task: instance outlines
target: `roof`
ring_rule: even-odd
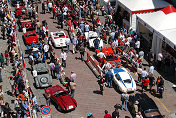
[[[139,20],[140,21],[147,26],[152,33],[154,29],[155,31],[160,38],[164,37],[169,40],[165,41],[172,47],[174,47],[175,44],[176,46],[175,36],[176,38],[176,21],[175,23],[176,17],[176,9],[172,6],[170,5],[165,8],[159,11],[148,14],[139,14],[137,15]]]
[[[124,8],[127,9],[132,12],[134,11],[149,10],[155,9],[164,8],[169,5],[170,5],[169,3],[163,0],[120,0],[116,1]]]

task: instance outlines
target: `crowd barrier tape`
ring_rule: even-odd
[[[102,69],[92,56],[87,52],[87,58],[86,62],[91,62],[92,64],[99,73],[101,77],[103,75],[102,70]]]

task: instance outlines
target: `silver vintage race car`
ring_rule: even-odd
[[[33,66],[33,74],[35,82],[35,84],[37,88],[42,87],[48,87],[52,85],[52,77],[49,73],[48,65],[44,63],[39,63]]]

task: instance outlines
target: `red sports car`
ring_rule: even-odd
[[[100,51],[101,49],[104,54],[105,54],[106,58],[103,58],[103,62],[102,63],[100,62],[99,65],[101,66],[104,61],[105,64],[106,62],[107,61],[112,64],[112,65],[116,67],[120,67],[121,65],[121,59],[115,56],[115,55],[112,48],[110,47],[108,48],[96,49],[96,52],[97,54],[101,52]],[[98,59],[100,60],[100,58]]]
[[[26,15],[27,13],[27,8],[26,10],[25,6],[19,6],[19,8],[15,7],[15,12],[17,17],[18,16],[22,15],[22,12],[23,10]]]
[[[24,34],[24,40],[26,45],[31,45],[32,41],[34,43],[38,43],[38,38],[35,30],[31,30],[33,31],[28,31],[25,33]]]
[[[59,111],[69,111],[73,110],[77,107],[77,103],[75,99],[70,96],[61,86],[57,85],[55,86],[50,87],[46,89],[45,88],[45,92],[47,92],[52,96],[50,97],[51,101],[52,101],[56,104]]]

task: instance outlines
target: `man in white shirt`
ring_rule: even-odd
[[[52,8],[52,2],[49,2],[48,5],[48,9],[51,14]]]
[[[153,75],[154,69],[154,67],[151,63],[149,69],[150,70],[148,70],[150,75]]]
[[[98,56],[100,61],[99,64],[100,65],[101,65],[104,59],[102,59],[107,57],[105,55],[102,51],[101,49],[100,52],[96,55]]]
[[[47,60],[48,58],[48,54],[49,46],[45,43],[44,47],[43,47],[46,58]]]
[[[62,66],[65,67],[66,67],[66,61],[67,55],[64,51],[63,48],[60,56],[60,57],[62,60]]]
[[[138,54],[140,46],[140,42],[137,38],[137,41],[135,43],[135,48]]]
[[[71,38],[66,38],[65,41],[67,48],[67,54],[69,51],[70,39]]]
[[[159,54],[158,52],[157,59],[157,69],[160,70],[161,70],[161,66],[163,58],[163,55],[161,51]]]

